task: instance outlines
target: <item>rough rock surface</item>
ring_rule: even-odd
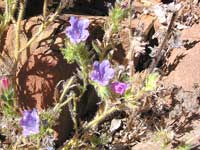
[[[137,42],[139,43],[144,42],[146,41],[151,30],[153,26],[154,22],[156,19],[156,18],[150,15],[145,15],[138,19],[133,19],[131,23],[131,27],[133,31],[134,30],[137,29],[141,34],[143,38],[139,41]],[[119,51],[118,50],[116,54],[115,52],[113,58],[117,60],[120,64],[127,64],[128,54],[130,44],[129,39],[129,30],[128,20],[125,20],[123,23],[124,29],[121,30],[120,35],[120,41],[122,45],[121,45],[123,50]],[[134,45],[136,47],[136,51],[139,51],[138,46]],[[134,40],[136,39],[135,37]]]
[[[4,8],[4,2],[1,0],[0,1],[0,10]]]
[[[133,147],[132,146],[132,150],[162,150],[161,146],[158,144],[151,142],[147,142],[145,143],[140,143]],[[168,150],[170,150],[169,148]]]
[[[189,40],[189,42],[191,42],[189,50],[188,48],[174,49],[169,59],[169,65],[170,63],[172,64],[175,59],[176,56],[181,55],[183,56],[179,63],[175,68],[174,70],[171,70],[170,74],[167,76],[163,78],[164,84],[167,86],[173,85],[174,84],[180,86],[182,86],[184,90],[189,90],[189,91],[193,89],[194,84],[200,84],[200,42],[199,44],[200,38],[200,24],[192,26],[190,29],[187,29],[182,32],[181,38],[184,40]]]

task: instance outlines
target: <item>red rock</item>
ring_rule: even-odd
[[[131,23],[131,27],[132,29],[136,29],[141,30],[142,34],[144,35],[144,39],[146,39],[148,34],[150,30],[153,27],[154,23],[155,19],[156,21],[156,17],[149,15],[142,15],[141,18],[137,18],[132,20]],[[126,28],[130,27],[129,26],[127,18],[126,20],[122,22],[124,27]],[[122,43],[123,45],[123,42],[127,41],[123,39],[126,37],[122,37]],[[128,35],[127,33],[126,36],[127,37],[126,40],[128,38],[127,34]],[[124,31],[123,29],[122,31]]]
[[[0,10],[5,8],[5,4],[3,0],[0,0]]]
[[[123,23],[123,27],[125,28],[121,30],[120,35],[120,41],[122,45],[123,50],[122,50],[115,52],[113,58],[117,60],[120,64],[127,64],[127,58],[125,58],[129,49],[129,44],[130,46],[129,39],[129,34],[128,20],[125,20]],[[148,35],[153,26],[154,22],[156,18],[154,16],[148,15],[144,15],[139,19],[133,19],[131,22],[131,28],[134,29],[140,30],[142,35],[142,41],[145,41],[148,37]]]
[[[75,66],[67,64],[65,60],[64,61],[60,52],[51,50],[47,47],[42,47],[37,49],[28,57],[28,58],[22,66],[20,66],[20,70],[19,70],[17,78],[19,99],[22,107],[31,107],[31,108],[35,107],[39,109],[43,109],[53,105],[56,100],[54,96],[54,90],[56,85],[60,80],[67,79],[72,75],[75,70]]]
[[[180,86],[182,86],[184,90],[192,90],[192,88],[194,85],[196,83],[200,85],[200,43],[197,43],[194,47],[188,50],[184,49],[174,49],[172,52],[172,54],[169,59],[169,64],[173,62],[176,56],[181,54],[185,55],[180,61],[180,62],[176,68],[172,71],[171,72],[168,76],[163,78],[164,83],[166,86],[170,86],[174,84]],[[196,25],[195,25],[189,29],[187,29],[182,32],[181,38],[185,40],[194,41],[199,41],[200,39],[200,24]]]
[[[200,39],[200,24],[194,24],[192,27],[187,29],[183,30],[181,37],[182,40],[197,41],[199,41]]]
[[[132,150],[162,150],[163,149],[160,145],[160,144],[153,142],[155,143],[151,142],[142,142],[140,143],[139,143],[132,147]],[[168,150],[170,150],[169,148]]]

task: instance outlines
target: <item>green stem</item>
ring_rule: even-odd
[[[39,150],[40,148],[40,136],[38,136],[37,139],[37,149]]]
[[[68,81],[66,85],[64,85],[64,89],[59,100],[59,102],[62,102],[64,98],[65,94],[66,96],[66,92],[67,92],[74,81],[75,79],[74,75],[73,77],[71,77],[69,81]]]
[[[75,97],[73,100],[73,115],[72,119],[73,117],[74,127],[75,133],[78,134],[78,130],[77,117],[77,103]]]
[[[7,18],[10,18],[8,17],[9,15],[9,7],[8,0],[5,0],[5,13],[6,21],[4,22],[7,22]]]
[[[41,25],[37,33],[35,34],[34,35],[27,43],[24,47],[19,50],[19,54],[20,53],[25,50],[26,50],[26,48],[30,46],[37,38],[46,28],[45,29],[44,24],[41,24]]]
[[[49,25],[55,20],[58,15],[66,5],[62,6],[62,2],[61,1],[56,11],[52,17],[51,15],[51,18],[45,22],[41,24],[41,25],[38,31],[27,43],[24,47],[19,50],[19,53],[23,52],[22,51],[26,50],[26,48],[30,46],[37,38],[39,35],[40,37],[40,35],[48,26]]]
[[[104,113],[99,116],[97,116],[91,121],[83,128],[83,132],[87,131],[87,130],[95,127],[101,122],[108,116],[117,111],[118,110],[120,110],[116,107],[113,107],[111,108],[106,111],[104,111]],[[71,148],[71,146],[75,145],[78,139],[79,140],[81,139],[77,137],[80,137],[76,134],[67,144],[62,147],[62,149],[66,149],[66,150]]]
[[[19,5],[21,6],[19,6],[20,8],[16,24],[15,35],[15,42],[14,57],[15,61],[14,59],[14,64],[12,70],[12,74],[16,75],[17,71],[17,65],[19,60],[20,52],[19,53],[20,45],[20,29],[21,21],[23,18],[25,7],[26,0],[20,0]],[[17,84],[16,77],[14,77],[13,82],[13,86],[15,86],[15,91],[17,91]],[[14,105],[18,104],[17,103],[15,100]],[[12,7],[16,7],[14,3],[14,6]],[[13,8],[14,11],[15,8]]]
[[[108,49],[109,45],[109,42],[112,35],[113,25],[113,23],[108,29],[107,31],[106,29],[106,32],[103,38],[103,47],[102,52],[100,56],[100,61],[104,60],[107,54]]]
[[[84,64],[82,64],[82,70],[83,78],[83,82],[84,90],[88,89],[87,88],[88,82],[88,75],[87,74],[88,70],[86,65]]]
[[[112,114],[113,113],[119,109],[117,107],[113,107],[105,111],[104,112],[102,115],[98,116],[95,117],[92,121],[88,123],[86,127],[83,129],[86,130],[92,128],[94,128],[108,116]]]
[[[129,57],[128,60],[129,58],[130,72],[130,76],[132,77],[134,75],[135,71],[134,54],[135,55],[134,45],[133,38],[134,40],[132,28],[131,26],[132,18],[132,0],[129,0],[128,3],[129,10],[128,13],[128,18],[129,32],[128,31],[129,35],[128,33],[129,39],[129,54],[128,52]]]
[[[19,58],[19,54],[20,42],[20,29],[21,21],[23,17],[24,11],[24,5],[26,0],[24,1],[25,0],[20,0],[19,6],[20,8],[17,21],[16,26],[15,37],[16,35],[15,44],[15,61],[17,62]]]
[[[54,107],[54,111],[55,111],[62,108],[64,106],[68,103],[74,98],[70,97],[67,99],[67,100],[60,104],[58,104]]]
[[[47,10],[48,0],[44,0],[43,9],[43,18],[44,20],[42,21],[45,21],[47,14]]]
[[[17,7],[17,4],[18,0],[14,0],[12,3],[11,16],[13,18],[15,12]]]

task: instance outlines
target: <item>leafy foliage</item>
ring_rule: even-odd
[[[123,8],[118,4],[116,4],[116,6],[110,9],[109,14],[110,20],[109,25],[114,27],[112,29],[113,33],[114,33],[118,32],[120,28],[120,24],[122,20],[123,20],[126,15],[127,12],[125,8]]]
[[[2,96],[1,94],[1,98],[3,101],[3,107],[1,108],[4,114],[4,115],[8,116],[12,116],[15,115],[16,112],[14,108],[15,105],[14,100],[15,95],[14,95],[15,93],[13,88],[11,87],[7,88],[9,89],[4,90]]]

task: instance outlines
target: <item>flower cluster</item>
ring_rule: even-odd
[[[108,85],[111,79],[113,79],[115,72],[113,68],[111,68],[111,65],[109,61],[107,60],[105,60],[100,63],[97,61],[94,62],[93,67],[93,71],[91,73],[91,80],[95,81],[96,82],[102,86],[104,86]],[[118,94],[123,95],[126,90],[128,87],[129,86],[125,83],[121,82],[114,82],[110,84],[110,87],[112,91]]]
[[[40,120],[39,117],[38,113],[36,109],[32,109],[34,110],[26,110],[23,112],[23,116],[21,120],[20,121],[20,125],[22,126],[23,130],[23,134],[24,136],[28,136],[32,134],[36,134],[39,133]]]
[[[71,25],[72,26],[67,27],[65,31],[66,35],[70,40],[72,43],[76,44],[82,42],[80,41],[84,41],[88,38],[89,34],[89,31],[87,29],[89,25],[89,20],[87,19],[79,19],[76,17],[72,16],[71,18],[70,16],[70,21],[69,21]]]

